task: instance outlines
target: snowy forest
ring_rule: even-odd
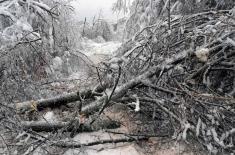
[[[234,0],[115,0],[109,10],[120,17],[111,20],[106,18],[101,9],[91,20],[78,18],[80,14],[75,12],[79,8],[79,1],[85,0],[0,0],[0,154],[7,155],[129,155],[208,155],[235,154],[235,4]],[[78,2],[78,8],[73,5]]]

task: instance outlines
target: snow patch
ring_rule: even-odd
[[[139,99],[137,95],[132,95],[136,98],[136,102],[133,102],[128,105],[135,105],[135,112],[139,112],[140,110],[140,103]]]
[[[23,31],[25,31],[32,32],[33,30],[32,26],[27,22],[27,18],[25,17],[21,17],[18,21],[17,19],[16,26],[20,27]]]
[[[88,55],[86,56],[91,56],[95,54],[97,55],[101,54],[106,55],[112,55],[114,51],[116,51],[121,45],[121,43],[119,42],[109,42],[101,43],[97,43],[91,40],[88,40],[82,43],[82,44],[84,48],[84,54]]]
[[[121,45],[121,43],[119,42],[112,42],[98,43],[91,40],[86,40],[82,42],[82,45],[84,50],[82,51],[95,65],[103,61],[105,61],[114,55],[116,54],[114,53]]]
[[[59,57],[55,57],[52,61],[52,67],[54,71],[61,71],[62,70],[62,66],[63,62],[61,58]]]
[[[201,62],[207,62],[209,54],[209,49],[207,48],[203,48],[199,49],[195,52],[196,56],[199,60]]]
[[[89,155],[138,155],[142,154],[138,152],[135,145],[126,143],[121,143],[115,144],[109,143],[111,144],[98,145],[87,147],[86,147],[79,149],[71,149],[67,151],[66,151],[64,155],[69,155],[73,154],[84,155],[84,154]],[[86,143],[90,143],[92,142],[105,140],[112,139],[117,139],[124,138],[124,136],[122,135],[116,135],[108,133],[101,131],[96,131],[98,132],[88,133],[81,133],[74,137],[73,139],[74,141],[82,144]]]
[[[54,113],[53,111],[48,111],[50,112],[46,112],[43,116],[43,121],[46,121],[50,123],[51,121],[51,123],[56,122],[57,122],[57,118]]]

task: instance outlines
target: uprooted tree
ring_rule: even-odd
[[[119,123],[110,121],[100,120],[99,118],[106,108],[118,103],[128,106],[146,117],[148,121],[160,124],[159,130],[154,130],[155,134],[160,131],[165,131],[168,135],[175,136],[180,140],[196,142],[213,154],[224,152],[234,153],[235,117],[235,36],[234,1],[224,1],[220,3],[216,1],[205,1],[185,3],[181,1],[160,0],[156,1],[139,1],[133,2],[130,10],[131,15],[126,24],[127,40],[117,52],[117,56],[97,67],[97,85],[90,89],[86,89],[45,99],[18,102],[14,104],[7,104],[1,103],[1,129],[10,132],[14,136],[18,135],[17,139],[36,142],[34,147],[28,150],[32,151],[44,142],[52,147],[69,148],[78,148],[85,146],[108,143],[126,142],[149,139],[148,133],[128,137],[128,138],[83,144],[73,143],[62,139],[62,133],[69,132],[72,136],[77,133],[85,131],[93,131],[102,128],[112,128],[117,127]],[[73,102],[73,114],[66,121],[56,122],[48,122],[28,117],[35,115],[48,108],[53,109],[65,106]],[[120,0],[116,5],[120,11],[126,3]],[[49,138],[39,133],[44,131],[53,135]],[[107,80],[107,69],[112,75],[112,80]],[[149,122],[142,122],[143,126],[148,127]],[[187,10],[183,12],[176,9],[181,7]],[[199,4],[205,7],[196,8]],[[54,137],[53,133],[61,133]],[[133,23],[141,25],[135,25],[132,30]]]

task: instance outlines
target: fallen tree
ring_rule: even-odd
[[[65,94],[47,99],[43,99],[35,101],[33,101],[35,100],[18,103],[15,104],[16,109],[19,113],[23,113],[27,111],[36,110],[36,111],[39,110],[39,111],[48,107],[54,108],[57,107],[64,105],[65,105],[72,102],[79,101],[86,99],[95,98],[93,97],[103,95],[98,93],[96,91],[88,90],[84,90],[86,91],[78,92],[80,91]],[[98,85],[97,90],[101,89],[101,86],[99,86]]]
[[[83,103],[79,114],[85,114],[90,118],[94,117],[96,118],[86,122],[89,127],[95,123],[104,109],[118,102],[128,106],[134,107],[136,112],[142,112],[141,115],[148,114],[149,121],[158,122],[169,126],[158,130],[164,130],[171,129],[170,135],[176,135],[178,140],[190,141],[192,137],[210,152],[215,153],[220,153],[225,151],[230,153],[234,151],[234,145],[235,111],[234,107],[235,99],[235,81],[234,63],[235,57],[235,40],[234,19],[229,10],[224,10],[220,11],[212,11],[184,16],[176,16],[169,21],[165,19],[154,25],[145,27],[130,40],[126,44],[126,48],[122,49],[114,59],[118,59],[118,61],[111,60],[105,65],[107,70],[111,70],[116,78],[112,88],[108,88],[108,86],[100,80],[97,83],[101,89],[93,91],[76,92],[48,99],[16,103],[20,113],[32,109],[36,110],[48,107],[56,107],[67,104],[72,102],[79,101]],[[68,125],[68,122],[63,122],[52,124],[37,122],[24,122],[22,128],[25,129],[32,129],[38,131],[52,131],[56,128],[61,129]],[[70,148],[75,147],[80,148],[81,144],[67,143],[55,143],[54,146]],[[142,122],[145,126],[152,127],[146,120]],[[100,142],[94,142],[86,146],[102,144]],[[72,123],[79,131],[80,124]],[[128,139],[117,141],[117,142],[130,141]],[[110,143],[110,139],[104,142]],[[221,18],[226,20],[221,22]]]
[[[92,98],[93,97],[98,96],[102,96],[102,97],[86,106],[85,105],[82,109],[83,113],[90,113],[98,110],[107,97],[107,94],[105,94],[97,93],[98,90],[100,92],[105,90],[105,88],[101,90],[102,86],[100,85],[93,91],[89,90],[87,91],[79,92],[74,92],[59,96],[47,99],[43,99],[35,101],[29,101],[18,103],[16,103],[16,109],[20,112],[18,113],[23,113],[28,110],[43,109],[49,107],[58,107],[62,105],[65,105],[72,102],[79,101]],[[180,55],[170,62],[168,63],[164,66],[161,65],[155,66],[149,69],[149,70],[135,78],[129,81],[116,89],[116,90],[111,98],[111,100],[116,100],[124,96],[129,89],[132,89],[147,79],[151,78],[153,75],[158,76],[163,73],[169,70],[173,67],[179,63],[184,60],[184,59],[187,55],[187,52],[182,55]]]
[[[77,142],[67,142],[63,141],[55,142],[51,145],[53,146],[65,148],[80,148],[86,146],[91,146],[103,144],[114,144],[130,142],[139,141],[147,140],[149,138],[143,137],[129,137],[127,138],[114,139],[110,139],[98,141],[91,142],[89,143],[81,144]]]
[[[78,119],[75,119],[69,122],[65,122],[55,121],[50,122],[46,121],[25,121],[21,122],[23,129],[28,130],[30,129],[34,131],[41,132],[45,131],[46,132],[54,132],[60,130],[62,130],[66,132],[89,132],[96,131],[102,129],[114,129],[120,127],[120,123],[110,120],[106,120],[98,121],[98,122],[91,125],[90,124],[89,122],[84,123],[80,123]]]

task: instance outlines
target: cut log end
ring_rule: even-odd
[[[15,107],[18,113],[25,113],[27,111],[38,111],[38,105],[37,107],[38,103],[38,102],[33,100],[31,101],[29,101],[18,103],[15,104]]]

